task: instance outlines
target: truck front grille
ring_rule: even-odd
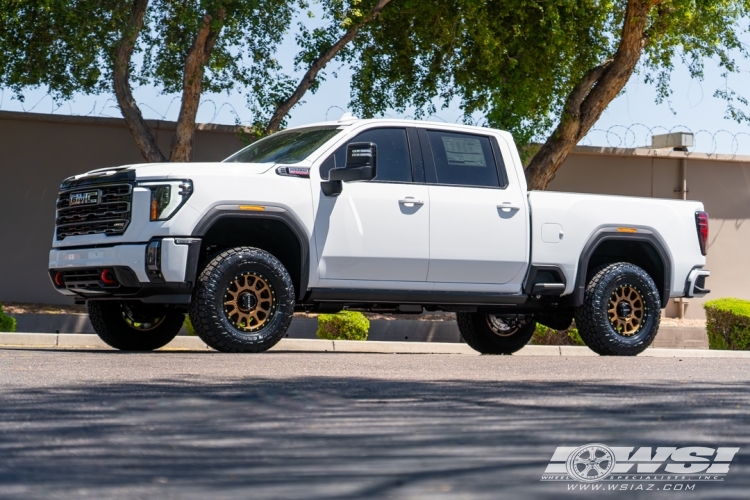
[[[109,184],[107,185],[92,185],[88,187],[78,187],[60,192],[57,202],[56,225],[56,240],[62,240],[69,236],[92,234],[103,234],[110,236],[124,234],[131,220],[132,202],[132,184]]]

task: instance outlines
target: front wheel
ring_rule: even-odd
[[[529,316],[518,315],[512,316],[502,316],[474,313],[468,313],[458,312],[457,317],[457,323],[461,334],[467,344],[475,350],[483,354],[511,354],[523,348],[531,338],[535,330],[536,324]]]
[[[604,267],[595,272],[585,289],[583,305],[575,310],[575,321],[582,339],[590,349],[601,355],[634,356],[644,351],[653,341],[659,329],[661,304],[659,292],[653,280],[641,267],[628,263],[616,263]]]
[[[116,349],[131,351],[150,351],[163,347],[173,340],[180,330],[184,322],[185,314],[165,306],[149,305],[133,301],[88,301],[89,318],[94,329],[103,342]]]
[[[240,247],[221,252],[210,261],[200,274],[189,310],[190,319],[196,332],[207,345],[221,352],[261,352],[270,349],[284,336],[292,320],[295,302],[294,286],[291,277],[281,262],[268,252],[256,248]]]

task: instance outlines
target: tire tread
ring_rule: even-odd
[[[609,297],[602,296],[609,282],[624,274],[635,274],[651,288],[642,292],[655,295],[658,302],[660,297],[652,279],[642,268],[626,262],[621,262],[601,266],[594,270],[592,277],[586,286],[583,305],[575,309],[575,321],[582,339],[591,350],[601,355],[634,356],[642,352],[650,345],[658,332],[660,320],[660,310],[658,310],[653,319],[652,331],[644,338],[644,342],[638,346],[618,345],[613,337],[602,331],[608,318],[602,318],[603,310],[600,302],[609,300]]]
[[[460,332],[467,344],[475,350],[483,354],[511,354],[518,351],[527,344],[534,332],[536,325],[533,321],[528,324],[521,327],[517,333],[508,337],[500,337],[494,334],[486,323],[486,315],[478,313],[464,313],[460,312],[456,313],[457,323]]]
[[[94,330],[102,341],[116,349],[130,351],[151,351],[163,347],[173,340],[182,327],[185,317],[184,313],[168,311],[163,323],[154,329],[146,332],[141,332],[130,327],[124,320],[120,314],[118,301],[88,301],[88,307],[89,319]]]
[[[284,335],[292,322],[294,305],[294,289],[291,278],[281,262],[268,252],[252,247],[236,247],[219,252],[208,262],[199,275],[189,309],[189,316],[197,334],[207,345],[221,352],[245,352],[256,353],[266,351],[275,345]],[[273,334],[260,342],[241,341],[223,328],[216,314],[212,313],[211,303],[215,300],[215,293],[223,293],[217,290],[218,283],[236,262],[243,259],[248,262],[261,262],[272,269],[279,277],[284,284],[284,290],[277,290],[277,297],[284,295],[287,299],[278,301],[276,314],[282,315],[282,320]]]

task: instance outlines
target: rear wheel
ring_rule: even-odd
[[[88,301],[89,316],[92,326],[100,338],[111,347],[122,350],[137,351],[151,351],[167,345],[179,332],[184,322],[185,314],[165,306],[149,305],[133,301]]]
[[[255,248],[243,247],[224,251],[212,259],[199,276],[189,311],[191,322],[196,332],[207,345],[222,352],[261,352],[270,349],[284,336],[292,320],[295,302],[294,288],[290,275],[280,261],[268,252]]]
[[[533,335],[536,324],[530,316],[519,315],[509,316],[502,316],[474,313],[464,313],[460,312],[456,314],[459,330],[466,343],[475,350],[483,354],[511,354],[518,351],[526,345]]]
[[[581,337],[588,347],[599,354],[607,355],[634,356],[644,351],[653,341],[658,332],[660,322],[661,304],[659,292],[652,278],[641,268],[629,263],[616,263],[604,267],[596,271],[586,287],[583,305],[575,310],[575,320]]]

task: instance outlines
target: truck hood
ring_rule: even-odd
[[[97,169],[75,177],[77,179],[88,176],[116,173],[124,171],[134,171],[136,175],[136,180],[169,179],[182,179],[214,173],[218,175],[255,174],[262,174],[274,167],[274,163],[236,163],[207,162],[203,163],[158,163],[126,165],[118,167]]]

